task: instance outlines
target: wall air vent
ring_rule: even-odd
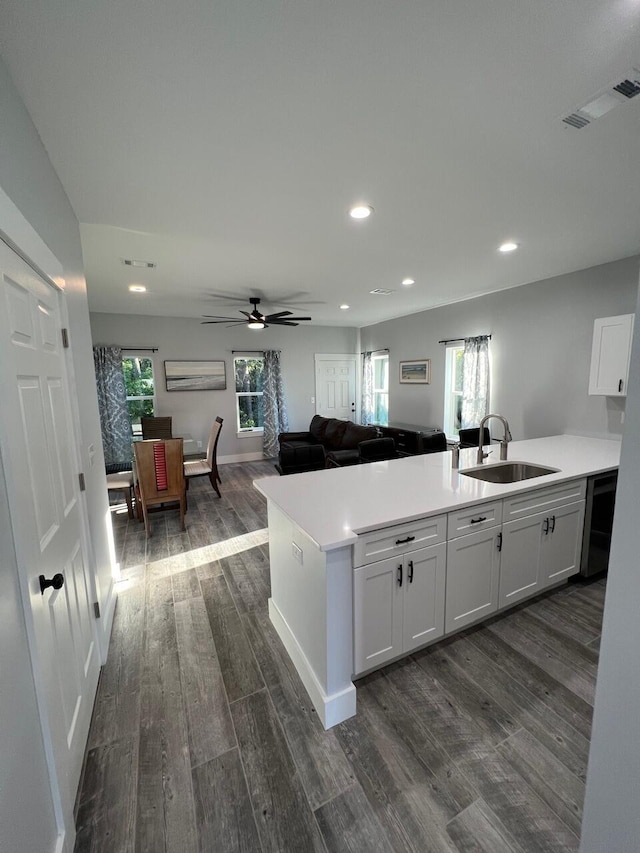
[[[639,68],[633,68],[622,80],[614,83],[604,89],[588,102],[560,120],[568,126],[578,129],[584,128],[596,119],[600,118],[621,104],[626,103],[640,93],[640,72]]]
[[[370,291],[370,293],[374,295],[389,295],[396,291],[389,289],[377,288]]]

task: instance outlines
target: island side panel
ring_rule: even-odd
[[[294,664],[323,724],[327,728],[355,714],[355,688],[352,682],[352,574],[351,547],[344,547],[325,553],[269,499],[268,511],[271,585],[270,617]]]

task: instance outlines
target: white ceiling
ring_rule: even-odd
[[[275,305],[289,301],[311,315],[315,324],[365,325],[421,309],[603,263],[640,252],[640,95],[578,132],[559,120],[640,63],[640,0],[294,0],[3,0],[0,9],[0,49],[80,221],[91,310],[190,317],[233,312],[239,307],[206,298],[211,291],[248,296],[258,291]],[[346,208],[359,199],[375,206],[368,222],[349,221]],[[123,256],[156,261],[155,271],[134,271],[121,264]],[[509,237],[522,245],[514,255],[498,255],[496,246]],[[132,281],[147,284],[150,293],[135,297],[126,290]],[[391,296],[371,296],[375,287],[395,289]],[[409,290],[399,283],[408,274],[417,280]]]

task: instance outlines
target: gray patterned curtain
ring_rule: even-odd
[[[288,431],[289,427],[281,368],[279,351],[264,351],[263,387],[264,424],[263,439],[263,452],[265,457],[270,458],[278,456],[278,433]]]
[[[108,470],[122,470],[131,469],[132,447],[132,433],[126,401],[126,392],[122,364],[122,349],[115,346],[95,346],[93,349],[98,401],[105,461]]]

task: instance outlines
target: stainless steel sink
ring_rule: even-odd
[[[459,474],[488,482],[506,484],[531,479],[552,473],[556,473],[560,470],[522,462],[505,462],[472,469],[461,470]]]

